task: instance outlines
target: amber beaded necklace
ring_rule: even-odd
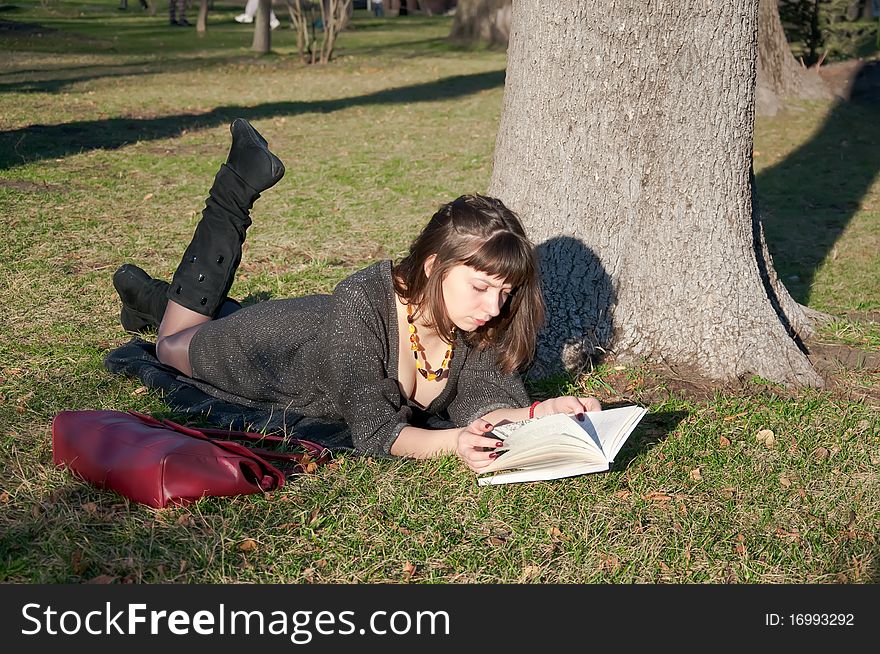
[[[454,340],[447,350],[440,366],[437,370],[432,370],[430,365],[426,357],[425,352],[419,341],[417,330],[414,320],[412,304],[407,304],[407,318],[411,348],[415,361],[416,368],[423,378],[429,381],[440,381],[450,362],[453,357],[454,345]],[[419,358],[421,353],[421,361]]]

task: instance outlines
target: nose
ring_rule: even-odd
[[[486,301],[483,308],[490,317],[493,318],[499,315],[501,306],[502,305],[501,292],[496,293],[488,293]]]

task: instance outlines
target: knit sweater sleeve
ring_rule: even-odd
[[[391,356],[390,348],[397,345],[390,343],[381,288],[373,288],[372,280],[356,274],[340,283],[334,291],[327,323],[326,376],[330,381],[328,392],[338,411],[350,428],[354,446],[357,451],[372,455],[389,455],[391,446],[413,415],[402,396],[398,383],[389,376],[388,368]]]
[[[498,409],[527,407],[530,401],[521,377],[517,371],[504,375],[498,368],[496,351],[490,348],[481,350],[470,349],[459,376],[455,395],[447,410],[452,421],[458,426],[463,427],[478,418]]]

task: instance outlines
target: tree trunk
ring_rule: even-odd
[[[271,51],[271,31],[270,26],[271,4],[271,0],[259,0],[257,12],[254,21],[254,33],[252,45],[252,50],[263,55]]]
[[[200,5],[196,28],[199,35],[204,35],[207,29],[207,20],[209,5],[209,0],[200,0]]]
[[[612,351],[624,360],[646,359],[688,366],[711,378],[726,379],[755,374],[779,382],[813,385],[823,384],[787,328],[808,322],[795,303],[772,297],[779,284],[764,251],[759,219],[753,211],[751,185],[758,0],[734,3],[675,0],[647,5],[641,0],[597,4],[583,0],[554,3],[519,0],[514,5],[502,115],[498,133],[490,192],[520,214],[540,253],[548,315],[531,374],[540,377],[564,369],[579,371],[596,352]],[[785,316],[786,307],[800,315]]]
[[[490,45],[507,47],[510,32],[511,10],[512,0],[459,0],[450,34],[450,39],[465,43],[473,43],[482,42]]]
[[[810,99],[831,99],[831,93],[815,69],[806,69],[794,59],[786,39],[779,15],[777,0],[760,0],[759,7],[758,34],[758,51],[756,109],[759,115],[774,116],[782,106],[784,98],[791,97]]]

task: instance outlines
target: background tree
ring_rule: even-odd
[[[271,31],[270,27],[271,5],[271,0],[259,0],[258,6],[254,21],[254,32],[252,46],[252,50],[261,54],[267,54],[271,49]]]
[[[347,26],[353,11],[353,0],[325,0],[317,2],[306,0],[287,0],[288,8],[296,35],[297,45],[300,57],[304,63],[328,63],[332,57],[338,35]],[[316,23],[321,27],[316,30]]]
[[[204,34],[207,29],[207,19],[209,7],[209,0],[200,0],[199,12],[197,20],[196,29],[199,34]]]
[[[507,46],[510,32],[511,10],[511,0],[459,0],[450,34],[450,38],[456,41],[471,43],[482,42],[495,46]]]
[[[810,333],[810,321],[775,277],[753,201],[751,160],[753,139],[758,0],[737,3],[676,0],[647,6],[640,0],[596,4],[583,0],[561,3],[519,0],[514,5],[503,106],[490,191],[522,215],[531,236],[539,244],[548,310],[548,324],[542,333],[532,374],[541,376],[565,368],[576,371],[598,350],[689,367],[717,380],[754,374],[775,381],[814,385],[822,383],[798,343]]]
[[[760,0],[759,5],[756,111],[761,115],[774,115],[781,107],[785,98],[829,99],[832,95],[815,68],[808,69],[797,62],[792,54],[781,23],[777,0]]]

